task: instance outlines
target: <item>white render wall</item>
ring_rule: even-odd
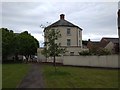
[[[70,52],[74,52],[75,55],[79,55],[78,51],[79,52],[80,52],[82,48],[82,32],[79,28],[75,27],[66,27],[60,26],[58,27],[54,27],[50,28],[50,30],[54,29],[55,30],[59,30],[61,35],[61,38],[57,38],[59,39],[55,42],[60,43],[61,43],[61,46],[66,47],[68,51],[68,52],[65,53],[68,55],[70,55]],[[67,46],[67,39],[71,39],[71,45],[69,46]],[[70,28],[71,35],[67,35],[67,28]],[[80,31],[80,35],[79,37],[79,33]],[[46,37],[45,40],[46,41],[47,41]],[[80,39],[80,43],[79,41]]]
[[[83,50],[79,47],[67,47],[66,50],[68,51],[64,54],[69,55],[70,55],[70,52],[74,52],[74,55],[79,55],[79,53],[77,53],[82,51]]]
[[[64,56],[63,59],[63,65],[67,65],[80,66],[84,66],[99,67],[105,67],[118,68],[119,67],[120,69],[120,66],[118,66],[118,59],[119,61],[118,55],[109,55],[107,56]]]
[[[50,28],[50,30],[55,29],[55,30],[59,30],[61,35],[61,39],[60,37],[57,41],[59,43],[61,43],[61,46],[67,46],[67,39],[71,39],[71,46],[79,46],[79,39],[81,41],[80,44],[82,48],[82,32],[79,28],[75,27],[64,27],[60,26],[58,27],[54,27]],[[67,28],[70,28],[71,35],[67,35]],[[79,30],[80,32],[80,37],[79,34]],[[46,39],[45,40],[46,42]]]

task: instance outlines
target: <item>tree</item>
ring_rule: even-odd
[[[44,43],[44,48],[41,52],[41,54],[43,54],[46,58],[46,63],[47,61],[48,56],[49,57],[48,53],[49,53],[45,44]]]
[[[37,49],[39,46],[39,42],[36,40],[38,39],[36,39],[32,36],[26,31],[23,32],[18,35],[16,41],[17,39],[17,48],[15,49],[17,49],[19,54],[26,56],[28,58],[28,56],[35,55],[37,53]],[[27,60],[28,60],[29,59],[27,59]]]
[[[39,42],[36,40],[38,39],[36,39],[27,32],[27,31],[20,33],[17,34],[12,31],[13,30],[9,30],[6,28],[2,28],[0,29],[2,32],[2,58],[3,60],[7,60],[7,57],[10,55],[15,56],[15,60],[19,59],[18,58],[18,54],[27,56],[31,55],[35,55],[37,53],[37,49],[39,46]]]
[[[7,60],[7,56],[12,55],[15,53],[15,35],[13,31],[11,30],[6,29],[8,28],[2,28],[0,29],[2,32],[2,58],[3,62],[5,60]]]
[[[61,35],[59,30],[55,30],[51,29],[53,30],[47,30],[45,31],[45,35],[46,41],[44,42],[45,44],[45,49],[43,51],[44,55],[49,56],[55,58],[53,60],[53,64],[55,67],[55,72],[56,70],[56,56],[58,56],[66,51],[65,50],[65,49],[60,46],[62,45],[58,42],[57,41],[59,37],[60,39]]]

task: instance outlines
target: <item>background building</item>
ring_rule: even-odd
[[[78,51],[79,53],[82,49],[82,29],[79,27],[66,20],[65,19],[65,15],[63,14],[60,15],[60,20],[59,20],[45,28],[44,30],[44,34],[48,34],[46,32],[46,30],[59,30],[61,35],[61,39],[60,37],[57,42],[58,42],[59,44],[60,42],[62,47],[66,47],[66,48],[68,52],[64,53],[67,55],[79,55]],[[47,39],[48,38],[44,37],[45,39],[44,38],[45,42]]]

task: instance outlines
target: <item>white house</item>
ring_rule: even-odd
[[[79,53],[82,49],[82,29],[78,26],[77,26],[66,20],[65,19],[65,15],[63,14],[60,15],[60,20],[59,20],[45,28],[44,31],[44,36],[47,32],[45,31],[50,30],[59,30],[61,35],[61,39],[60,37],[57,42],[61,43],[62,48],[63,47],[67,47],[66,48],[68,52],[65,53],[65,55],[79,55],[78,51]],[[45,36],[44,38],[45,42],[47,39]]]

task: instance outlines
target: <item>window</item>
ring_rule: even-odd
[[[67,28],[67,35],[71,35],[70,28]]]
[[[70,55],[73,56],[74,54],[74,52],[70,52]]]
[[[69,39],[67,39],[67,46],[70,46],[71,44],[71,40]]]

